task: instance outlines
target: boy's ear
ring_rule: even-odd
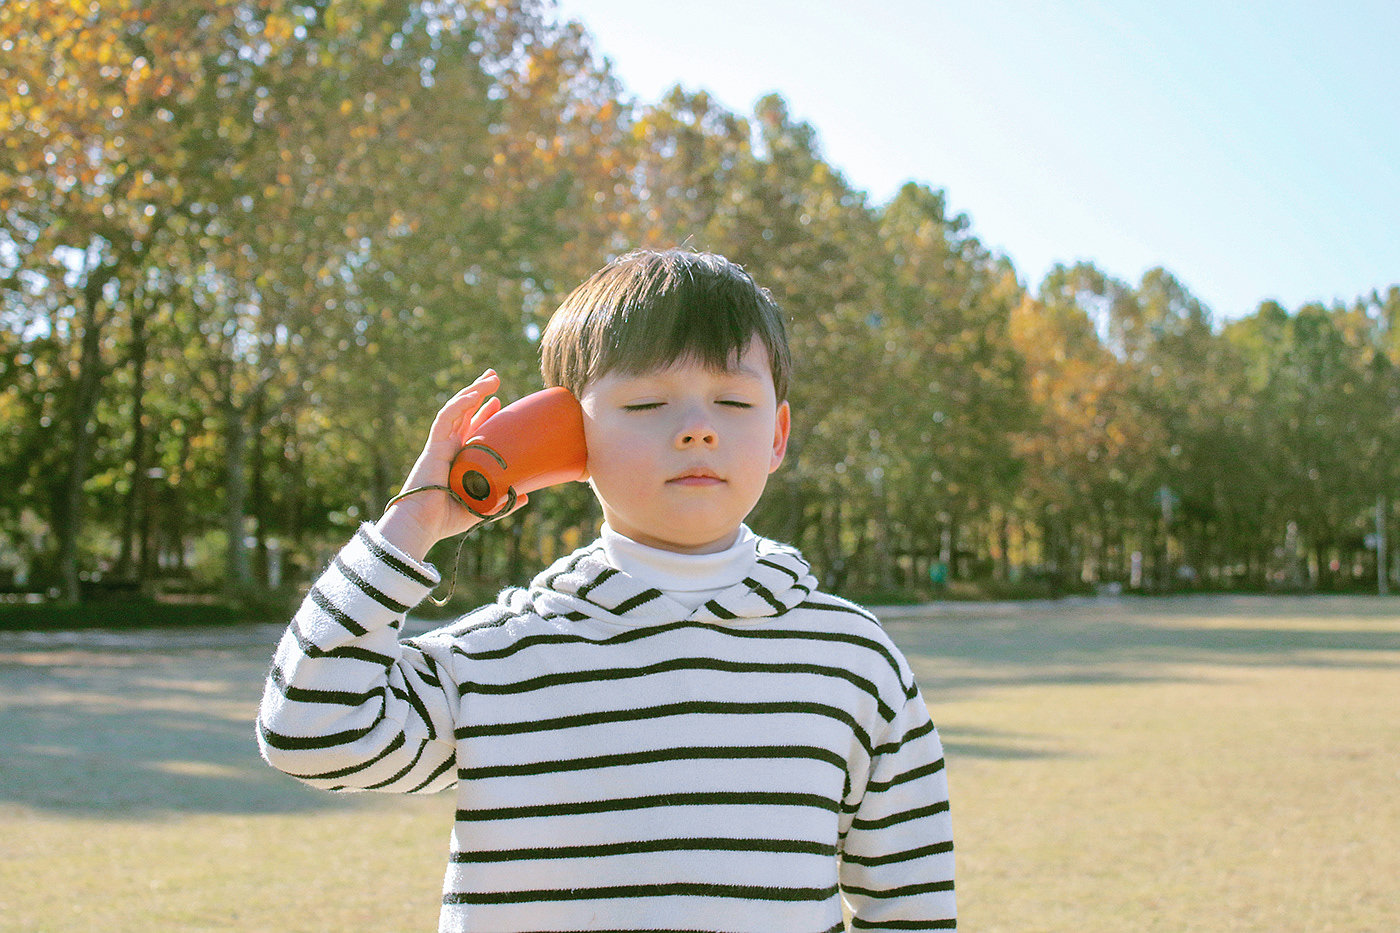
[[[784,459],[790,431],[790,422],[791,416],[789,403],[785,400],[778,406],[776,414],[773,449],[769,472],[775,472]]]

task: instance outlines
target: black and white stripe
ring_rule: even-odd
[[[954,921],[952,844],[941,746],[907,664],[869,612],[818,591],[806,563],[792,549],[763,540],[751,577],[692,612],[609,566],[597,545],[582,549],[473,615],[418,639],[398,641],[393,627],[436,579],[364,528],[318,582],[280,645],[264,698],[258,733],[269,762],[319,787],[400,791],[434,790],[456,783],[458,800],[441,919],[443,930],[582,930],[602,922],[617,930],[840,930],[842,894],[851,903],[859,929],[952,929]]]

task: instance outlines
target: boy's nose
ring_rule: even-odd
[[[711,429],[700,429],[693,431],[682,432],[679,438],[679,444],[682,447],[699,446],[714,447],[717,441],[715,434]]]
[[[683,421],[676,435],[676,440],[678,447],[685,448],[695,446],[713,447],[717,442],[717,436],[713,425],[705,418],[699,412],[692,414]]]

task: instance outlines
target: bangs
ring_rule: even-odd
[[[630,254],[598,272],[569,296],[549,323],[541,347],[542,371],[548,384],[563,385],[579,395],[586,385],[613,371],[635,374],[664,369],[683,361],[693,361],[720,372],[733,368],[755,338],[764,343],[779,401],[785,398],[790,367],[785,332],[779,311],[767,291],[758,287],[741,268],[719,256],[674,251]]]
[[[590,380],[612,371],[634,374],[665,368],[681,361],[693,361],[719,372],[733,367],[756,335],[751,316],[742,314],[729,297],[718,294],[713,282],[702,281],[689,288],[676,288],[673,283],[662,283],[662,288],[655,293],[620,294],[611,314],[594,314],[597,330],[585,337],[585,343],[594,343]]]

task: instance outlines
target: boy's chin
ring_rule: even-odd
[[[613,528],[614,530],[644,545],[658,549],[683,554],[697,554],[716,553],[727,549],[732,546],[738,535],[738,525],[726,531],[697,531],[692,534],[677,534],[674,528],[658,534],[650,534],[644,531]]]

